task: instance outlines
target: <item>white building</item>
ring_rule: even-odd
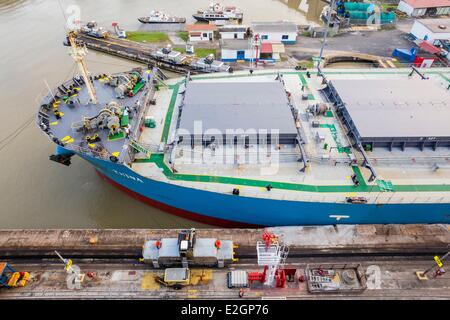
[[[221,60],[227,62],[234,62],[239,60],[252,61],[256,59],[256,50],[252,50],[251,39],[225,39],[221,41]]]
[[[252,47],[252,40],[250,39],[238,40],[240,39],[230,39],[226,40],[221,40],[221,60],[226,62],[245,61],[253,61],[257,59],[259,61],[274,62],[281,59],[280,53],[281,54],[285,52],[284,44],[280,42],[275,43],[267,42],[260,43],[257,47]]]
[[[417,19],[414,23],[410,33],[418,39],[422,40],[426,40],[431,43],[434,44],[435,41],[440,40],[450,40],[450,19]]]
[[[400,11],[404,12],[410,16],[414,17],[418,17],[426,15],[441,15],[450,14],[450,0],[401,0],[397,8]]]
[[[219,28],[219,31],[221,39],[245,39],[248,33],[248,28],[247,26],[235,25],[226,25]]]
[[[189,41],[193,42],[204,41],[212,41],[214,38],[214,33],[217,29],[216,25],[210,24],[195,24],[191,25],[186,25],[186,30],[188,31],[189,37]]]
[[[256,22],[252,23],[252,27],[253,35],[258,34],[262,42],[280,42],[284,44],[292,44],[296,43],[297,36],[298,30],[297,25],[291,22],[283,21],[277,22]]]

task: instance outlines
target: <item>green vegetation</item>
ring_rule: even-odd
[[[384,12],[385,11],[394,11],[397,7],[397,5],[392,4],[388,3],[385,3],[381,4],[381,6]]]
[[[394,58],[394,59],[391,60],[394,65],[398,68],[403,68],[408,67],[408,65],[399,61],[399,60]]]
[[[149,32],[131,31],[127,31],[127,39],[132,41],[141,42],[160,42],[169,41],[169,38],[167,34],[163,32]]]
[[[314,63],[311,58],[310,60],[303,60],[299,61],[298,65],[309,69],[314,67]]]
[[[177,31],[177,36],[183,40],[183,41],[187,42],[189,38],[188,32],[186,31],[179,31],[178,33]]]
[[[216,55],[216,49],[200,48],[194,48],[195,55],[200,58],[202,58],[207,56],[210,54],[214,54],[215,57]],[[183,53],[187,53],[186,52],[185,48],[175,47],[177,48],[173,48],[173,50],[178,51]]]

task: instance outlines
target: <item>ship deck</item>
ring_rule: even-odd
[[[423,151],[417,148],[397,149],[377,148],[367,154],[378,175],[376,180],[369,182],[370,172],[363,164],[363,155],[353,147],[346,130],[332,105],[326,99],[321,90],[324,86],[321,78],[312,70],[308,79],[306,71],[281,70],[286,90],[291,93],[291,104],[300,111],[300,133],[306,143],[303,145],[311,164],[303,173],[299,147],[290,145],[272,146],[271,155],[262,154],[256,146],[236,147],[231,156],[222,156],[230,153],[231,146],[218,147],[213,151],[198,145],[193,149],[188,145],[174,143],[179,110],[185,88],[184,79],[172,79],[167,81],[168,86],[155,93],[156,105],[149,108],[147,116],[153,116],[157,124],[156,128],[144,128],[139,141],[144,145],[158,145],[162,143],[175,148],[169,148],[170,152],[152,154],[150,159],[139,153],[131,166],[134,171],[143,176],[188,187],[230,194],[233,188],[240,188],[240,195],[288,200],[325,201],[344,202],[346,197],[367,196],[369,203],[387,202],[392,203],[450,202],[450,164],[449,147],[439,147],[435,150],[426,147]],[[334,70],[322,70],[328,80],[366,80],[385,79],[391,81],[408,79],[409,69],[383,70]],[[255,71],[252,76],[246,71],[232,73],[191,77],[193,82],[274,81],[278,72]],[[426,73],[435,84],[446,89],[450,82],[450,71],[446,69],[433,69]],[[317,103],[327,104],[332,111],[308,120],[303,116],[309,106]],[[349,154],[355,155],[358,166],[349,166]],[[359,186],[355,186],[351,177],[354,173],[360,181]],[[318,121],[319,127],[311,127],[311,120]],[[272,188],[269,193],[266,188],[269,184]]]
[[[48,118],[50,133],[56,138],[63,143],[66,148],[76,151],[91,153],[96,153],[97,157],[108,158],[113,155],[122,160],[127,152],[123,152],[127,147],[128,142],[125,135],[111,138],[108,133],[108,129],[101,129],[97,128],[88,132],[84,130],[76,130],[72,128],[73,124],[80,122],[85,118],[91,118],[97,116],[102,109],[110,102],[117,102],[120,107],[132,107],[134,113],[130,114],[128,127],[130,132],[136,129],[138,118],[136,114],[140,109],[142,101],[139,102],[145,95],[147,91],[146,87],[135,95],[131,97],[117,98],[115,88],[106,84],[104,78],[93,79],[93,83],[98,101],[96,104],[91,103],[88,91],[85,83],[78,86],[79,91],[73,95],[65,102],[62,98],[63,94],[57,90],[47,94],[43,101],[44,104],[51,104],[55,97],[59,102],[57,109],[62,114],[58,120],[51,107],[49,111],[44,110]],[[95,150],[89,148],[86,136],[92,136],[97,134],[100,140],[95,143],[96,147]],[[66,88],[75,83],[71,80],[63,84]]]

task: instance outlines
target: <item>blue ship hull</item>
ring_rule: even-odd
[[[401,224],[424,223],[450,223],[450,204],[386,204],[382,205],[308,202],[266,199],[229,195],[178,186],[174,184],[161,182],[146,178],[137,174],[125,166],[85,155],[79,155],[90,162],[105,179],[137,198],[152,205],[180,216],[205,223],[229,227],[246,226],[275,226],[308,225],[353,224]]]

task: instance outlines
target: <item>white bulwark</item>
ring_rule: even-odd
[[[433,44],[436,40],[450,40],[450,19],[419,19],[414,22],[411,32],[417,39],[424,40],[428,41]]]
[[[414,17],[418,17],[426,15],[443,15],[450,14],[450,0],[401,0],[397,8],[400,11],[404,12],[410,16]]]
[[[280,42],[284,44],[292,44],[296,43],[298,29],[296,24],[291,22],[285,21],[280,21],[276,22],[256,22],[252,23],[252,30],[254,35],[258,33],[262,42]]]

